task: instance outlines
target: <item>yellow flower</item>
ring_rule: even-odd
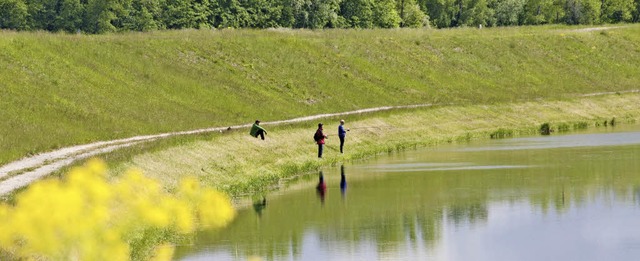
[[[89,173],[102,177],[106,174],[107,167],[104,161],[101,160],[96,158],[94,158],[89,160],[86,164],[87,169],[91,172]]]
[[[145,229],[161,229],[176,233],[189,233],[197,229],[197,225],[219,227],[228,224],[235,215],[229,199],[223,194],[207,188],[202,188],[195,177],[182,180],[176,194],[167,193],[157,181],[145,177],[140,171],[132,170],[113,182],[106,182],[106,165],[101,160],[91,159],[82,167],[72,169],[64,180],[48,179],[34,183],[16,197],[15,206],[0,204],[0,248],[10,252],[18,259],[71,260],[129,260],[130,244],[145,242],[168,243],[159,235],[152,239],[143,238]],[[166,245],[156,249],[155,260],[169,260],[173,254],[173,247]]]
[[[156,247],[155,252],[153,256],[150,260],[151,261],[171,261],[174,253],[175,247],[171,245],[166,244]]]

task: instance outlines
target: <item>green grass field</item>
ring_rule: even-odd
[[[559,26],[439,30],[221,30],[197,30],[99,35],[0,32],[0,120],[0,165],[29,155],[75,144],[163,132],[248,123],[258,118],[267,121],[320,113],[338,112],[377,106],[428,103],[447,104],[488,104],[539,99],[559,99],[586,93],[637,89],[640,81],[640,25],[627,25],[604,31],[578,31],[576,27]]]

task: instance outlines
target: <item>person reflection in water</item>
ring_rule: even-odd
[[[319,182],[317,186],[316,187],[317,193],[319,197],[322,204],[324,205],[325,196],[326,192],[326,184],[324,180],[323,173],[321,170],[319,173]]]
[[[341,165],[341,177],[340,186],[342,198],[344,199],[346,195],[347,184],[345,175],[344,166],[345,165]]]
[[[258,218],[261,218],[262,214],[262,212],[266,206],[267,204],[266,197],[263,196],[262,200],[254,202],[253,205],[254,210],[258,216]]]

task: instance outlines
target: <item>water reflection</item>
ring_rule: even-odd
[[[253,205],[252,205],[255,212],[258,217],[259,219],[260,217],[261,219],[263,210],[266,208],[267,204],[266,196],[265,198],[263,195],[262,200],[254,202]]]
[[[340,172],[341,170],[341,176],[340,185],[341,193],[343,200],[346,196],[346,193],[347,185],[345,173],[344,169],[344,165],[341,165]]]
[[[467,204],[463,203],[450,206],[446,210],[447,216],[447,220],[452,221],[455,225],[459,225],[465,223],[477,224],[478,223],[484,222],[487,220],[488,214],[487,206],[485,204],[478,202]]]
[[[361,166],[349,166],[349,204],[344,204],[347,186],[345,166],[320,172],[309,181],[307,190],[283,195],[260,209],[261,223],[256,225],[252,210],[240,211],[237,219],[226,230],[199,234],[195,245],[177,249],[177,258],[188,260],[245,260],[250,256],[259,256],[267,260],[556,260],[636,260],[640,253],[640,162],[640,145],[625,146],[564,147],[541,150],[489,150],[475,151],[452,149],[406,153],[385,157]],[[342,198],[325,196],[339,182]],[[481,166],[523,166],[518,168],[485,168]],[[320,199],[321,204],[308,204]],[[478,147],[494,147],[493,143]]]
[[[316,186],[317,193],[322,205],[324,205],[326,192],[327,189],[326,184],[324,180],[324,176],[322,171],[320,171],[319,174],[319,181],[317,185]]]

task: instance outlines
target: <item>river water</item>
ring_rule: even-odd
[[[583,133],[494,140],[458,145],[449,145],[383,156],[360,163],[327,168],[321,172],[303,177],[282,191],[257,201],[253,206],[240,210],[235,221],[224,230],[200,232],[192,244],[177,248],[175,258],[179,260],[333,260],[640,260],[640,126],[618,126],[614,128],[600,128]]]

